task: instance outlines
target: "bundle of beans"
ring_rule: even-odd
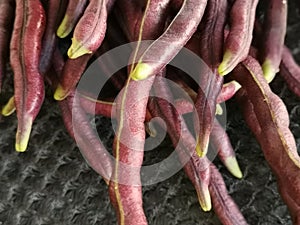
[[[215,119],[216,110],[220,114],[220,103],[235,97],[242,109],[245,119],[264,152],[265,157],[277,179],[279,191],[290,212],[293,224],[300,224],[300,162],[294,138],[289,128],[289,120],[287,111],[281,99],[271,91],[269,84],[277,73],[283,76],[288,86],[296,95],[300,96],[300,69],[284,44],[287,20],[287,1],[281,0],[258,1],[254,0],[107,0],[54,0],[50,1],[36,0],[1,0],[0,59],[1,84],[5,74],[6,63],[10,63],[14,76],[14,94],[2,109],[2,115],[7,116],[16,111],[18,122],[15,149],[23,153],[27,148],[32,125],[43,103],[45,92],[45,82],[54,90],[54,98],[58,101],[67,130],[76,142],[89,165],[104,178],[107,183],[111,202],[115,208],[119,224],[147,224],[142,202],[142,184],[140,173],[143,161],[146,134],[155,135],[155,129],[151,129],[150,122],[153,117],[161,117],[165,122],[167,132],[177,152],[185,172],[195,187],[201,207],[205,212],[213,209],[223,224],[248,224],[227,192],[222,176],[207,156],[210,139],[218,150],[218,156],[230,172],[238,178],[243,177],[225,129]],[[119,45],[130,42],[135,42],[126,70],[120,70],[109,79],[109,87],[113,90],[114,96],[97,99],[87,90],[83,90],[78,96],[76,87],[82,75],[95,58]],[[208,67],[199,74],[199,84],[195,83],[180,71],[167,65],[186,47],[202,59]],[[117,123],[113,148],[114,162],[95,133],[89,120],[88,114],[97,114],[113,118]],[[171,80],[186,91],[193,102],[178,99],[165,80]],[[193,112],[194,128],[189,128],[183,114]],[[150,96],[150,89],[159,95],[167,96],[168,101]],[[141,43],[145,40],[154,40],[145,48]],[[132,171],[124,171],[124,165],[131,167]],[[176,107],[172,106],[171,102],[176,102]],[[262,6],[258,13],[258,5]],[[70,41],[71,45],[64,48]],[[114,59],[109,63],[114,64]],[[129,183],[120,182],[125,180]]]

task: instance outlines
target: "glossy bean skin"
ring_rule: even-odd
[[[14,80],[15,102],[18,121],[18,125],[16,137],[16,150],[22,152],[26,150],[31,130],[32,124],[39,111],[44,99],[44,81],[42,76],[39,71],[39,63],[42,38],[45,27],[45,13],[42,5],[39,0],[27,1],[18,0],[16,3],[16,15],[10,48],[10,61],[14,74]]]

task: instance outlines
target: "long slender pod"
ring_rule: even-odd
[[[199,87],[195,104],[197,112],[196,116],[199,122],[195,122],[195,130],[199,132],[197,138],[197,144],[196,151],[200,157],[204,156],[207,152],[208,148],[210,134],[213,127],[215,117],[217,98],[222,88],[224,78],[217,73],[217,67],[221,61],[222,57],[223,42],[224,36],[224,30],[227,14],[227,1],[221,0],[217,1],[209,1],[207,7],[203,23],[200,23],[200,27],[199,50],[198,55],[203,59],[207,66],[200,71]]]
[[[15,146],[16,150],[22,152],[26,150],[31,130],[32,124],[39,111],[44,99],[44,81],[42,76],[39,71],[39,63],[42,40],[45,24],[45,13],[42,5],[39,0],[34,0],[28,1],[16,0],[16,15],[10,48],[10,61],[14,74],[14,80],[15,102],[18,121],[18,125],[16,137],[16,142]]]
[[[259,0],[235,0],[230,11],[230,30],[225,42],[225,46],[223,58],[222,62],[218,69],[220,75],[225,75],[231,72],[236,66],[236,65],[247,57],[250,47],[252,39],[252,34],[254,25],[256,9]]]
[[[70,135],[76,142],[83,156],[87,162],[106,182],[108,185],[113,169],[113,165],[111,157],[109,153],[105,148],[97,135],[93,130],[89,121],[79,102],[78,96],[72,94],[64,100],[59,102],[59,105],[62,111],[63,119],[67,129]]]
[[[63,38],[67,37],[71,32],[82,15],[88,1],[86,0],[69,0],[65,15],[64,15],[63,19],[60,24],[56,32],[58,37]]]
[[[262,148],[264,155],[276,177],[277,178],[279,191],[290,212],[294,224],[299,224],[300,220],[300,207],[298,199],[300,199],[300,193],[299,189],[300,183],[300,158],[297,152],[295,140],[289,128],[289,118],[288,113],[284,104],[280,98],[272,92],[265,79],[264,80],[262,69],[256,60],[248,56],[242,65],[235,69],[234,76],[246,91],[249,101],[253,105],[245,109],[253,109],[252,111],[243,111],[246,116],[251,112],[251,118],[257,118],[253,120],[246,119],[247,122],[256,123],[249,126],[252,130]]]
[[[300,97],[300,67],[295,61],[291,53],[288,48],[284,47],[282,55],[282,60],[280,66],[280,74],[285,80],[288,86],[296,95]]]
[[[79,97],[77,93],[72,92],[67,98],[63,100],[58,103],[62,113],[62,117],[66,128],[69,134],[76,142],[83,156],[89,165],[105,180],[106,184],[108,184],[113,170],[113,165],[112,158],[105,148],[101,141],[97,135],[97,133],[93,130],[89,120],[80,103]],[[58,80],[59,71],[62,70],[62,66],[63,62],[58,62],[59,66],[48,71],[46,75],[46,79],[53,89],[55,89],[58,83],[59,79]],[[60,54],[55,54],[58,56]]]
[[[116,106],[116,117],[118,124],[114,142],[114,152],[116,160],[114,171],[109,187],[111,201],[116,209],[120,225],[135,224],[146,225],[147,221],[142,206],[142,195],[140,175],[140,169],[142,165],[144,153],[145,133],[145,128],[144,123],[147,112],[147,104],[151,87],[155,77],[150,77],[141,81],[135,81],[129,76],[126,83],[119,96]],[[154,17],[155,11],[156,1],[148,0],[143,13],[139,27],[132,36],[138,38],[134,41],[142,42],[146,34],[151,34],[155,30],[165,28],[161,25],[159,17]],[[140,47],[138,44],[133,53],[133,61],[139,53]],[[160,6],[160,11],[163,12],[165,8]]]
[[[219,122],[215,120],[211,135],[212,142],[215,148],[217,149],[218,155],[220,159],[226,167],[231,174],[238,178],[242,178],[242,173],[236,159],[235,153],[231,144],[228,136],[226,132]]]
[[[246,225],[248,224],[243,216],[240,211],[238,207],[228,193],[225,184],[221,175],[217,169],[212,163],[210,166],[211,175],[211,179],[210,183],[209,188],[211,194],[214,211],[218,216],[223,225]]]
[[[207,6],[205,10],[204,16],[199,26],[199,38],[198,42],[200,50],[200,56],[211,69],[215,70],[218,66],[222,60],[223,50],[224,34],[224,30],[226,23],[228,15],[228,4],[226,0],[217,0],[215,1],[208,1]]]
[[[213,122],[214,124],[216,110],[217,98],[221,90],[223,82],[223,77],[213,73],[208,73],[202,78],[196,101],[195,105],[197,112],[195,121],[200,121],[197,123],[195,123],[195,130],[198,131],[197,136],[197,144],[196,151],[199,156],[202,157],[206,155],[208,148],[210,134],[213,127]]]
[[[262,68],[266,79],[269,83],[274,79],[275,75],[279,70],[279,66],[281,61],[284,44],[285,37],[287,24],[287,0],[271,0],[268,2],[267,11],[263,25],[262,40],[263,42],[259,49],[262,50],[261,54],[261,58]]]
[[[2,86],[2,82],[5,75],[6,69],[7,60],[9,55],[9,43],[11,38],[12,26],[14,19],[14,10],[15,4],[13,0],[2,0],[4,1],[0,1],[0,91],[1,93]]]
[[[39,68],[41,72],[44,76],[49,69],[51,65],[53,54],[56,44],[57,37],[56,35],[56,31],[58,26],[61,21],[62,17],[65,12],[67,1],[65,0],[50,0],[52,1],[48,1],[46,12],[46,19],[47,25],[44,33],[42,42],[41,55]]]
[[[179,11],[173,20],[162,35],[151,44],[143,53],[138,59],[138,62],[134,68],[130,76],[135,80],[139,80],[147,78],[148,76],[157,74],[160,70],[170,62],[187,42],[191,37],[196,30],[202,18],[208,0],[195,1],[197,0],[184,0],[181,7]]]
[[[160,96],[164,96],[164,99],[156,99],[155,103],[150,103],[148,107],[152,115],[160,117],[164,120],[167,126],[168,133],[172,141],[173,145],[176,149],[178,153],[181,163],[183,163],[185,172],[193,184],[196,190],[198,197],[199,202],[201,206],[204,211],[209,211],[211,208],[211,201],[209,192],[208,188],[209,180],[209,163],[206,157],[199,158],[194,150],[196,146],[196,142],[193,136],[190,132],[181,115],[174,109],[172,105],[173,99],[168,87],[166,85],[165,80],[161,77],[157,77],[155,83],[154,88],[156,95]]]
[[[154,79],[153,77],[140,81],[134,81],[129,78],[117,102],[117,107],[116,112],[118,124],[114,142],[114,152],[116,160],[114,171],[109,187],[111,200],[117,211],[120,225],[133,224],[137,224],[146,225],[147,223],[143,210],[142,203],[142,195],[140,179],[140,168],[143,161],[145,137],[145,130],[144,125],[147,103],[150,89]],[[124,169],[124,163],[126,166]]]

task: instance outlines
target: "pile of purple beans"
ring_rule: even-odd
[[[288,208],[294,224],[300,224],[300,161],[294,137],[289,128],[289,116],[283,101],[270,89],[269,84],[276,75],[282,76],[292,92],[300,98],[300,68],[294,60],[290,51],[284,44],[287,24],[288,0],[89,0],[0,0],[0,85],[4,82],[8,62],[14,74],[14,94],[2,108],[2,114],[7,117],[16,111],[18,122],[15,145],[16,151],[21,152],[26,151],[33,123],[39,112],[45,98],[45,87],[50,87],[59,105],[66,128],[90,166],[104,178],[108,187],[109,195],[120,225],[147,225],[147,220],[143,209],[141,171],[143,164],[145,140],[149,136],[157,135],[153,123],[157,126],[163,126],[160,122],[154,122],[153,118],[160,117],[187,176],[195,187],[201,208],[205,211],[214,210],[223,224],[248,224],[239,209],[228,193],[221,174],[208,157],[211,142],[217,150],[217,156],[232,175],[240,179],[242,175],[228,136],[215,116],[222,114],[222,103],[234,97],[239,104],[245,120],[263,150],[264,155],[276,178],[280,194]],[[98,96],[86,89],[79,89],[78,85],[85,71],[98,57],[120,45],[134,42],[126,68],[121,68],[113,74],[106,73],[108,65],[103,63],[101,69],[107,79],[108,93]],[[113,156],[107,151],[91,125],[88,115],[100,115],[108,117],[116,121]],[[199,70],[197,82],[186,73],[169,65],[184,49],[188,49],[205,63],[205,69]],[[191,101],[178,96],[167,81],[172,81],[186,93]],[[185,115],[191,115],[192,127],[188,126]],[[146,40],[151,40],[151,45],[142,45]],[[193,64],[190,66],[197,71],[199,65]],[[166,98],[155,98],[152,93]],[[108,64],[114,65],[113,57]]]

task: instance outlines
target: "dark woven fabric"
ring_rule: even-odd
[[[5,225],[101,225],[107,225],[116,224],[115,214],[110,204],[105,182],[86,164],[75,144],[66,132],[56,103],[51,100],[51,93],[48,97],[34,125],[28,151],[21,154],[14,152],[14,142],[16,127],[16,116],[1,118],[0,127],[0,224]],[[237,203],[249,224],[271,225],[284,224],[291,224],[287,209],[283,203],[277,191],[276,182],[269,168],[257,143],[244,123],[238,107],[232,100],[227,104],[228,120],[228,132],[235,148],[240,165],[245,177],[240,180],[232,177],[216,159],[215,163],[220,169],[226,182],[229,192]],[[168,180],[151,186],[143,187],[144,207],[150,225],[190,225],[195,224],[216,225],[221,224],[213,212],[204,213],[200,209],[194,189],[184,173],[180,171]],[[300,149],[300,99],[295,97],[287,88],[279,76],[272,85],[273,90],[282,97],[287,106],[291,121],[290,127],[296,137],[298,149]],[[296,0],[289,2],[290,13],[287,40],[288,45],[291,49],[300,63],[300,13],[296,11]],[[109,121],[99,117],[96,124],[101,124],[99,132],[103,142],[110,146],[113,136]],[[146,162],[159,161],[164,153],[146,156]],[[173,150],[168,142],[164,142],[160,151],[168,153]],[[8,97],[12,90],[8,90],[8,94],[3,96],[2,102]],[[4,85],[9,86],[10,80]]]

